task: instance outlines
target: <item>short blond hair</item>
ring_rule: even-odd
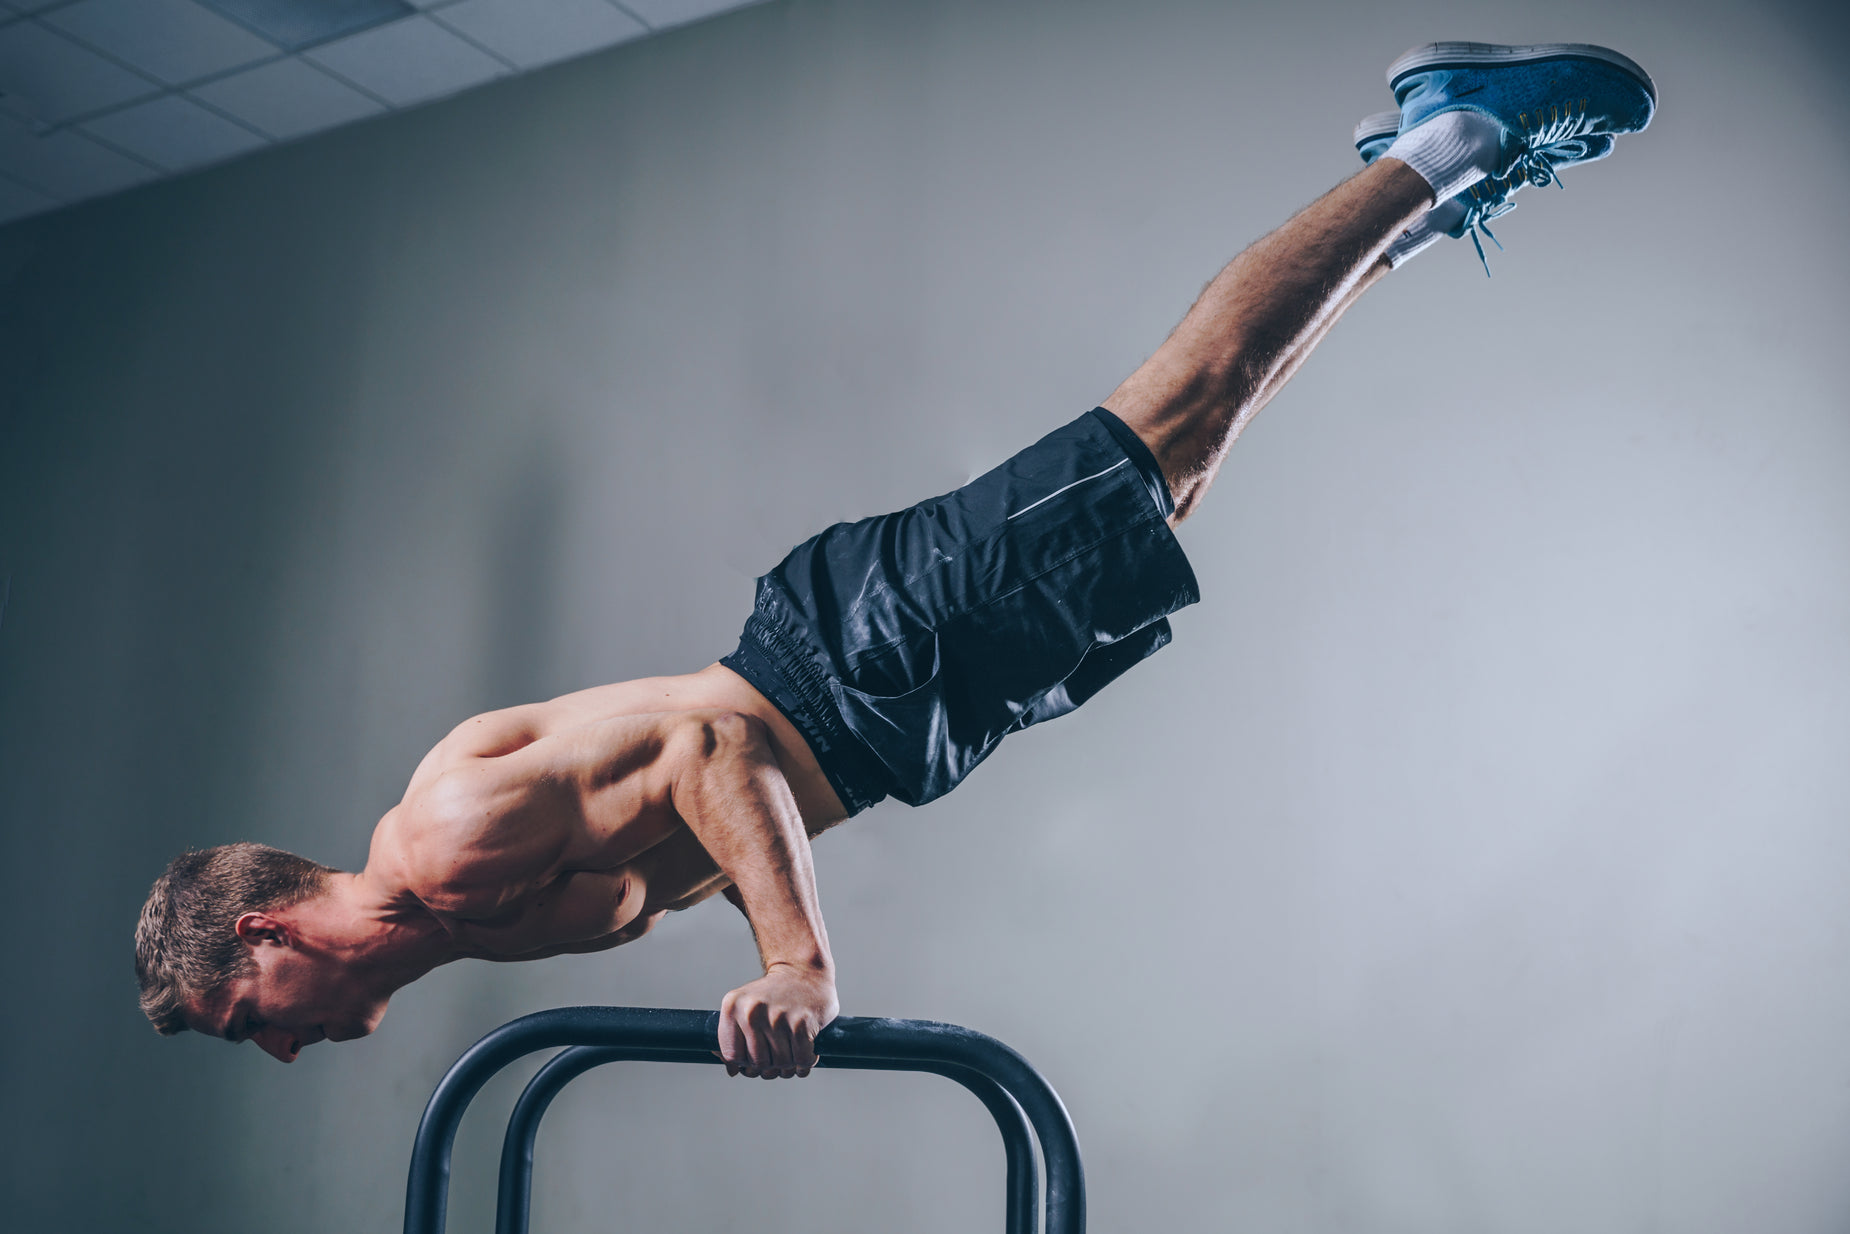
[[[189,1029],[182,1008],[187,997],[210,998],[253,967],[234,924],[243,913],[284,908],[325,891],[332,868],[263,844],[240,842],[185,853],[174,859],[153,885],[134,932],[141,1007],[158,1033],[170,1036]]]

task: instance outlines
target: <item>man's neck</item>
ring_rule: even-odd
[[[350,970],[363,973],[395,991],[459,956],[455,942],[422,905],[409,904],[377,887],[365,873],[335,873],[326,892],[294,906],[297,930],[305,945],[328,954]]]

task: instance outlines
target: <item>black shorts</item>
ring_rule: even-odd
[[[722,659],[776,705],[803,735],[851,815],[890,795],[916,806],[949,792],[1009,733],[1073,710],[1130,667],[1170,641],[1169,614],[1200,599],[1193,571],[1166,522],[1175,507],[1151,451],[1118,418],[1101,408],[1081,416],[962,488],[897,513],[834,526],[796,548],[757,584],[756,603],[736,651]]]

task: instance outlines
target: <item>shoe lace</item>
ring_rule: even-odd
[[[1464,231],[1471,239],[1487,278],[1491,276],[1486,256],[1479,235],[1489,238],[1501,252],[1504,248],[1487,223],[1491,220],[1496,219],[1516,208],[1516,203],[1506,199],[1493,202],[1472,202],[1462,223]]]
[[[1520,152],[1502,175],[1491,177],[1471,187],[1471,200],[1461,226],[1470,237],[1487,277],[1491,275],[1479,235],[1486,237],[1502,252],[1504,248],[1487,223],[1517,208],[1510,196],[1525,184],[1566,188],[1559,171],[1559,166],[1587,158],[1591,151],[1590,144],[1577,134],[1585,116],[1586,100],[1581,99],[1577,114],[1573,104],[1553,107],[1546,114],[1537,113],[1536,126],[1526,131]],[[1523,123],[1529,123],[1526,112],[1520,118]]]

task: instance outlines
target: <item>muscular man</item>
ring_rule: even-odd
[[[191,1029],[258,1045],[285,1063],[309,1044],[370,1034],[396,990],[451,959],[523,960],[613,947],[643,936],[666,913],[723,892],[751,921],[765,975],[724,996],[719,1043],[730,1072],[767,1077],[807,1074],[817,1032],[838,1013],[833,964],[812,873],[809,838],[890,795],[915,805],[947,793],[1010,732],[1067,713],[1170,639],[1167,615],[1198,599],[1193,573],[1171,530],[1198,506],[1230,444],[1359,294],[1440,234],[1471,234],[1508,208],[1514,190],[1610,152],[1614,136],[1644,128],[1656,105],[1651,79],[1623,55],[1588,45],[1513,47],[1455,43],[1416,47],[1389,69],[1400,121],[1357,129],[1367,167],[1240,254],[1211,282],[1168,340],[1102,404],[960,490],[892,515],[831,527],[763,577],[737,650],[695,674],[624,682],[471,718],[445,737],[419,764],[401,801],[378,822],[364,870],[346,874],[261,845],[237,844],[181,855],[153,886],[136,932],[142,1007],[162,1034]]]

